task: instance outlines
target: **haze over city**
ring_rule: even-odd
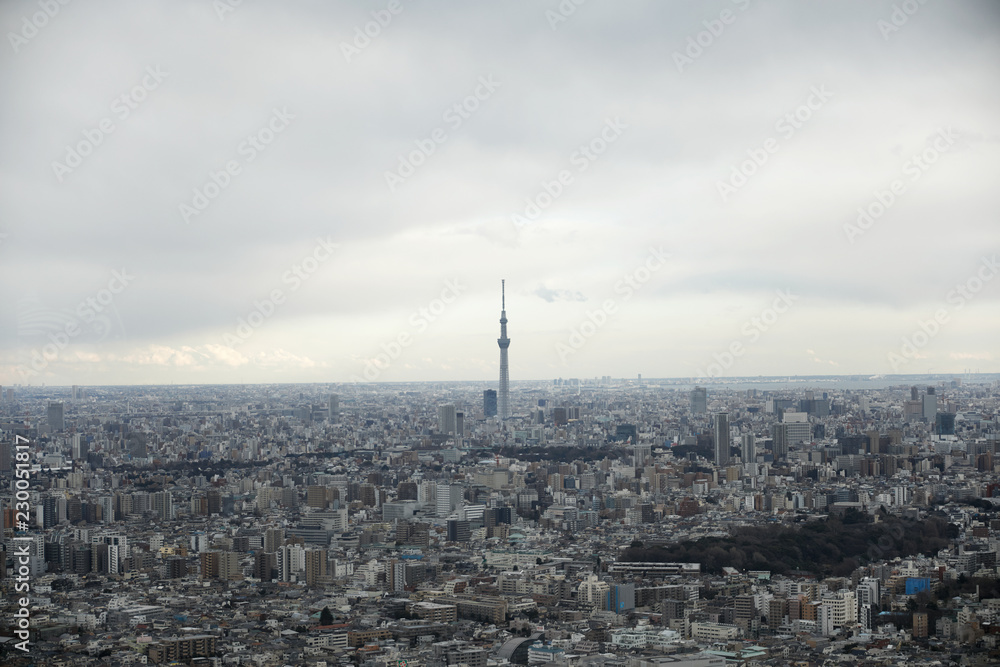
[[[1000,372],[997,184],[1000,59],[995,2],[915,3],[904,12],[891,2],[507,3],[496,5],[445,3],[251,3],[164,0],[144,3],[61,4],[42,22],[35,2],[4,3],[0,10],[9,50],[1,60],[0,245],[0,383],[40,385],[470,380],[497,381],[500,279],[506,279],[511,381],[593,376],[698,378],[721,376]]]

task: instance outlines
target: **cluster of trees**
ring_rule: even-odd
[[[857,515],[843,518],[834,517],[797,526],[772,525],[735,529],[728,537],[712,537],[665,546],[640,547],[634,543],[623,552],[621,560],[637,562],[700,562],[704,572],[719,573],[724,566],[739,569],[768,570],[776,574],[804,571],[820,576],[847,576],[863,563],[873,560],[886,560],[918,554],[934,554],[957,536],[957,528],[939,517],[932,517],[922,521],[910,521],[888,517],[878,523],[859,520]]]

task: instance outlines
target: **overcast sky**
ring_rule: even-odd
[[[600,1],[469,3],[191,0],[68,3],[13,0],[0,4],[4,49],[0,61],[0,384],[82,384],[496,380],[501,279],[506,279],[512,380],[564,377],[670,377],[1000,371],[1000,187],[1000,5],[994,2]]]

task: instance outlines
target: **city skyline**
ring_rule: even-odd
[[[580,6],[567,16],[556,6],[426,7],[402,3],[387,23],[377,7],[240,5],[221,12],[209,2],[64,6],[39,29],[17,3],[0,7],[0,21],[15,38],[0,66],[4,91],[0,193],[7,205],[0,230],[0,384],[94,384],[397,381],[496,379],[495,280],[509,279],[517,306],[517,350],[509,374],[524,379],[613,375],[655,377],[998,372],[1000,204],[996,190],[998,91],[997,5],[991,3],[925,4],[900,19],[892,2],[850,2],[806,8],[790,3],[759,4],[741,1],[702,6],[635,2],[618,7]]]

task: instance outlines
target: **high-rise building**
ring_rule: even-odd
[[[940,412],[935,414],[935,432],[939,435],[955,435],[955,413],[944,412]]]
[[[49,428],[53,431],[59,431],[64,430],[65,426],[64,417],[64,404],[60,402],[49,402],[47,410],[47,421]]]
[[[727,466],[730,460],[730,435],[728,414],[724,413],[717,413],[714,418],[714,430],[715,462],[717,466]]]
[[[500,350],[500,370],[498,400],[498,414],[501,419],[508,419],[511,415],[509,397],[509,382],[508,349],[510,341],[507,335],[507,321],[505,309],[505,281],[502,279],[502,307],[500,323],[501,327],[501,334],[498,343]]]
[[[812,441],[812,428],[808,420],[808,414],[803,412],[785,411],[782,416],[782,423],[786,424],[786,431],[789,444],[797,444]]]
[[[788,425],[784,423],[776,423],[772,425],[772,453],[775,461],[786,459],[788,454]]]
[[[867,432],[868,446],[867,454],[868,453],[877,455],[881,453],[880,449],[881,435],[878,430],[871,430]]]
[[[485,417],[492,417],[497,415],[498,407],[497,391],[492,389],[488,389],[483,391],[483,408]]]
[[[606,594],[604,609],[618,613],[623,613],[631,610],[635,608],[635,583],[628,583],[626,584],[611,584]]]
[[[330,422],[336,421],[339,414],[339,394],[330,394],[328,401],[328,418]]]
[[[457,484],[438,484],[436,496],[436,504],[437,516],[441,518],[447,518],[461,506],[463,499],[463,494],[464,490],[462,486]]]
[[[465,542],[469,541],[471,533],[470,522],[464,519],[449,519],[447,522],[447,539],[451,542]]]
[[[167,491],[153,493],[151,497],[152,509],[155,515],[159,518],[165,520],[170,520],[174,518],[174,511],[171,492]]]
[[[640,469],[652,461],[652,448],[650,444],[646,443],[640,444],[638,443],[633,446],[633,454],[634,466],[636,469]]]
[[[927,392],[923,397],[922,406],[922,415],[923,419],[929,422],[934,422],[937,414],[937,396],[936,396],[934,387],[928,387]]]
[[[452,404],[442,405],[438,407],[438,429],[441,434],[456,434],[457,430],[456,421],[456,407]]]
[[[268,553],[274,553],[284,544],[284,530],[280,527],[272,527],[266,529],[263,538],[263,550]]]
[[[459,444],[461,444],[463,437],[464,439],[465,429],[464,420],[465,416],[464,412],[456,412],[455,415],[456,422],[455,423],[456,429],[455,433]]]
[[[690,404],[691,412],[695,414],[703,414],[707,413],[707,392],[706,388],[696,386],[691,390],[690,397]]]
[[[744,463],[756,461],[756,453],[755,438],[754,433],[751,432],[743,434],[742,439],[741,457]]]
[[[315,586],[327,573],[327,553],[325,549],[310,549],[305,552],[305,577],[307,586]]]

